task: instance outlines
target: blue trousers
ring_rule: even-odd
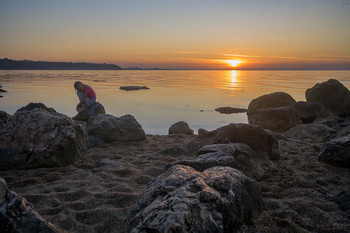
[[[90,97],[86,97],[86,99],[84,103],[88,108],[90,118],[94,113],[97,105],[96,101],[96,98],[94,97],[88,98]],[[80,101],[81,101],[84,95],[84,93],[78,91],[77,94]]]

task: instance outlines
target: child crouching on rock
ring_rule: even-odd
[[[84,84],[80,81],[76,81],[74,84],[74,87],[77,92],[78,97],[80,102],[77,104],[76,109],[79,112],[81,112],[87,109],[89,109],[89,116],[92,116],[95,110],[97,104],[96,99],[96,95],[94,90],[89,86]]]

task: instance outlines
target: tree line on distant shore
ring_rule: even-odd
[[[99,63],[90,63],[80,62],[76,63],[70,62],[53,62],[41,61],[21,60],[21,61],[4,58],[5,59],[0,59],[0,70],[121,70],[121,67],[114,64]]]

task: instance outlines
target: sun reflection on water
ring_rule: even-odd
[[[237,82],[237,71],[233,70],[231,72],[231,81],[232,85],[235,85]]]

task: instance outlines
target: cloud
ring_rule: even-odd
[[[224,56],[236,57],[251,58],[260,58],[263,56],[255,55],[249,55],[235,54],[220,54]]]

